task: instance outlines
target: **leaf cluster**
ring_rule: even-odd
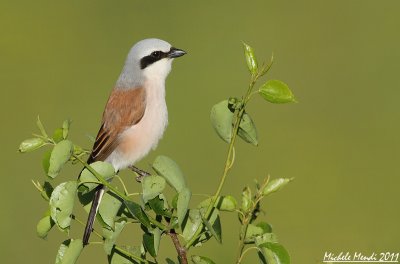
[[[165,259],[167,263],[188,263],[187,254],[192,246],[201,246],[213,237],[218,243],[223,243],[221,213],[237,213],[240,226],[238,257],[236,263],[240,263],[247,252],[256,249],[261,263],[276,264],[290,263],[290,257],[285,248],[279,243],[271,225],[263,220],[259,220],[262,210],[261,201],[289,183],[291,179],[280,178],[272,179],[268,177],[260,184],[256,181],[255,188],[245,187],[241,195],[240,205],[233,195],[221,195],[224,183],[235,161],[235,151],[234,147],[237,136],[246,142],[255,146],[259,144],[256,126],[246,107],[253,95],[257,94],[267,101],[273,103],[286,103],[295,101],[294,96],[286,84],[278,80],[268,80],[253,92],[253,89],[258,80],[268,72],[273,62],[272,57],[269,64],[258,65],[253,49],[244,43],[245,58],[251,76],[248,89],[241,98],[231,97],[216,104],[211,108],[210,121],[218,136],[228,144],[228,153],[219,185],[215,193],[209,196],[195,206],[191,201],[192,193],[187,183],[186,178],[176,162],[167,156],[158,156],[152,164],[152,172],[140,181],[141,189],[139,193],[129,193],[125,179],[116,174],[111,164],[99,161],[89,164],[83,160],[90,152],[78,146],[68,139],[71,122],[67,119],[50,137],[39,118],[37,124],[40,133],[20,143],[19,152],[24,153],[46,148],[42,162],[46,179],[43,183],[33,182],[43,198],[48,204],[48,209],[37,224],[37,233],[39,237],[45,239],[54,226],[67,235],[68,239],[62,242],[56,256],[55,263],[75,263],[84,248],[81,239],[70,237],[69,232],[74,223],[82,226],[86,225],[74,214],[77,199],[86,212],[89,212],[96,188],[100,185],[104,185],[108,188],[100,204],[97,217],[100,229],[95,229],[94,233],[100,241],[92,242],[102,244],[109,263],[114,264],[159,263],[158,254],[162,239],[170,236],[177,252],[177,260]],[[142,242],[138,245],[118,245],[117,241],[119,236],[129,224],[139,225],[142,231]],[[51,182],[62,174],[63,167],[67,164],[80,164],[84,166],[79,178],[68,178],[63,182],[54,187]],[[209,257],[192,255],[191,262],[198,264],[214,263]],[[174,195],[168,197],[165,193],[167,188],[173,190]]]

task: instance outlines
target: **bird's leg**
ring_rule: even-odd
[[[136,178],[137,183],[138,182],[141,182],[144,177],[152,175],[150,173],[140,169],[132,165],[128,167],[130,168],[128,169],[130,169],[138,175]]]

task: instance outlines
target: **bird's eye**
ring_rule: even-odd
[[[159,58],[161,56],[161,52],[159,51],[155,51],[151,53],[151,56],[157,58]]]

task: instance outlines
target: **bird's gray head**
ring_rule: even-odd
[[[187,52],[173,47],[168,42],[158,39],[151,38],[153,39],[145,39],[138,42],[131,48],[126,60],[125,65],[116,85],[119,88],[129,88],[142,85],[146,81],[164,81],[171,69],[172,60],[177,57],[183,56]]]

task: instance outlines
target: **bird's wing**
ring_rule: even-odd
[[[90,156],[88,160],[89,164],[95,161],[104,161],[116,148],[119,144],[120,139],[119,138],[123,131],[133,125],[138,123],[142,118],[144,114],[146,106],[146,97],[145,90],[142,86],[129,89],[114,89],[109,98],[103,114],[102,124],[97,136]]]

